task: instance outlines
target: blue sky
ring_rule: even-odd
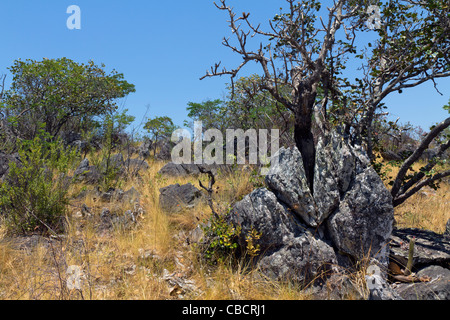
[[[189,101],[200,102],[206,99],[221,98],[225,92],[225,85],[230,81],[227,77],[198,80],[215,62],[222,61],[222,66],[235,67],[241,62],[240,57],[221,45],[222,37],[231,35],[227,25],[228,15],[216,8],[211,0],[172,1],[134,0],[129,1],[99,0],[16,0],[0,2],[0,28],[1,32],[0,73],[9,74],[7,69],[15,59],[34,59],[66,57],[82,63],[92,59],[96,64],[104,63],[107,70],[115,69],[125,75],[125,79],[136,86],[136,93],[131,94],[124,102],[125,108],[140,121],[149,105],[148,117],[168,115],[180,126],[187,117],[186,106]],[[432,82],[390,97],[385,101],[393,118],[400,117],[401,122],[409,122],[427,128],[434,123],[442,120],[449,114],[441,108],[450,98],[450,79],[437,81],[442,97],[434,90]],[[265,23],[277,13],[286,2],[282,0],[229,0],[229,4],[235,7],[236,12],[251,12],[252,21]],[[66,13],[67,7],[74,4],[81,8],[81,30],[69,30],[65,24],[70,15]],[[242,75],[250,74],[260,69],[251,66]]]

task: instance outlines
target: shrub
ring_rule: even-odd
[[[205,234],[206,243],[205,244],[204,257],[213,264],[218,262],[222,262],[233,255],[238,247],[237,238],[241,231],[239,227],[235,227],[226,221],[226,217],[223,215],[211,215],[207,222],[203,224],[202,228]]]
[[[32,140],[19,142],[20,164],[11,162],[8,174],[0,186],[0,210],[4,218],[8,231],[14,233],[28,233],[33,231],[56,232],[62,228],[62,218],[65,214],[68,201],[68,191],[70,180],[67,175],[70,166],[74,164],[77,156],[76,150],[71,148],[65,149],[60,141],[50,142],[49,136],[42,133]]]

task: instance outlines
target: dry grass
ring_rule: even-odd
[[[398,228],[418,228],[430,230],[439,233],[444,233],[446,223],[450,217],[450,183],[442,182],[439,189],[435,190],[428,187],[425,187],[420,191],[412,196],[402,204],[395,208],[395,219]],[[389,177],[391,181],[398,172],[398,167],[390,167]],[[417,172],[425,164],[421,162],[413,164],[413,169]],[[387,178],[386,185],[389,180]]]
[[[192,245],[187,245],[183,234],[193,229],[211,213],[206,204],[180,214],[166,214],[159,207],[159,188],[176,183],[191,183],[198,187],[198,181],[193,178],[175,178],[161,177],[157,173],[164,163],[150,161],[150,169],[142,174],[142,180],[130,179],[121,183],[120,188],[126,191],[133,186],[140,192],[140,203],[145,212],[139,219],[139,227],[130,231],[116,230],[108,234],[98,233],[92,219],[73,217],[83,202],[92,209],[92,215],[97,218],[104,206],[120,212],[130,209],[126,204],[112,203],[102,203],[91,196],[71,203],[67,219],[67,235],[60,240],[53,239],[50,245],[45,241],[31,249],[19,249],[14,239],[6,238],[4,230],[0,228],[0,299],[137,299],[141,300],[176,299],[180,298],[209,300],[222,299],[293,299],[297,300],[312,299],[312,295],[290,283],[281,283],[265,278],[256,270],[251,270],[241,261],[238,265],[225,262],[213,267],[200,259]],[[395,210],[397,224],[402,227],[417,227],[442,232],[446,221],[449,217],[450,185],[444,185],[435,193],[428,196],[415,196]],[[230,176],[217,178],[214,196],[221,210],[251,192],[258,182],[250,171],[243,171]],[[81,266],[83,272],[81,290],[68,290],[66,283],[67,277],[66,270],[69,265]],[[195,285],[195,290],[184,292],[172,284],[167,274]],[[363,286],[364,272],[352,274],[352,281]],[[77,185],[70,191],[74,196],[87,186]],[[206,175],[202,180],[207,183]]]

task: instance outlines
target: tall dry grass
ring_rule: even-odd
[[[307,291],[302,291],[294,284],[277,282],[262,276],[257,270],[253,270],[243,261],[231,264],[228,260],[213,266],[198,258],[198,249],[186,243],[184,236],[210,215],[210,208],[205,204],[179,214],[168,214],[159,209],[159,189],[174,183],[191,183],[199,188],[198,179],[164,177],[156,174],[165,163],[149,160],[150,170],[141,172],[141,179],[132,178],[121,181],[120,188],[127,190],[133,186],[140,194],[140,204],[144,211],[137,228],[125,231],[118,229],[106,234],[98,233],[92,219],[78,217],[77,213],[83,203],[90,207],[93,218],[97,217],[105,206],[120,212],[130,209],[125,203],[103,203],[91,196],[71,201],[66,219],[66,235],[58,239],[46,240],[41,238],[39,244],[26,246],[17,239],[7,237],[0,223],[0,299],[137,299],[141,300],[176,299],[306,299],[315,298]],[[416,195],[394,210],[398,227],[417,227],[442,232],[446,222],[449,217],[450,185],[442,185],[441,189],[428,195]],[[224,210],[232,203],[239,200],[262,183],[249,169],[230,175],[217,177],[213,196],[219,210]],[[72,265],[80,266],[83,271],[80,290],[67,288],[67,267]],[[184,291],[175,287],[168,280],[168,275],[193,283],[196,290]],[[353,282],[364,287],[364,271],[353,274]],[[88,186],[76,185],[71,190],[72,195],[76,195]],[[201,176],[202,181],[207,184],[208,176]]]

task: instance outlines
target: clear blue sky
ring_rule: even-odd
[[[104,63],[107,70],[115,69],[125,75],[125,79],[136,86],[136,93],[130,95],[125,102],[125,106],[139,121],[144,115],[146,106],[150,104],[149,117],[164,115],[170,116],[179,126],[187,117],[186,106],[189,101],[200,102],[208,98],[221,98],[225,92],[225,84],[230,81],[227,77],[198,80],[215,62],[222,61],[222,66],[235,67],[240,63],[240,58],[221,45],[222,37],[231,35],[227,25],[227,14],[216,8],[211,0],[172,1],[136,0],[126,1],[100,0],[15,0],[0,2],[0,28],[1,32],[0,73],[9,74],[7,69],[15,59],[34,59],[66,57],[82,63],[92,59],[96,64]],[[442,121],[448,114],[441,107],[448,102],[450,95],[450,79],[438,81],[439,89],[445,95],[439,96],[430,84],[407,90],[403,94],[390,97],[385,101],[393,117],[400,117],[402,122],[408,121],[426,128],[435,122]],[[278,12],[280,7],[285,5],[285,0],[229,0],[229,4],[235,7],[237,12],[251,12],[252,21],[266,22]],[[81,7],[81,30],[69,30],[65,24],[70,15],[65,11],[72,3]],[[255,66],[248,69],[242,75],[258,71]]]

